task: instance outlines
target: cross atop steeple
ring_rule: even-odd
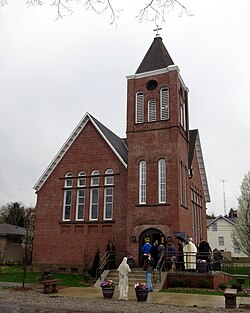
[[[152,30],[155,31],[156,31],[156,37],[160,36],[159,31],[160,30],[161,30],[163,29],[158,27],[160,26],[156,25],[156,29]]]

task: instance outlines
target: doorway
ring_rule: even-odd
[[[159,244],[162,243],[164,246],[165,248],[166,244],[166,239],[163,233],[157,229],[151,228],[146,230],[140,235],[139,242],[139,263],[141,267],[143,265],[142,256],[142,248],[148,239],[150,243],[152,246],[153,244],[157,239]]]

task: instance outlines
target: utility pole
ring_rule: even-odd
[[[223,194],[224,208],[224,217],[227,213],[226,204],[226,199],[225,188],[225,184],[226,180],[224,179],[222,179],[223,187]]]

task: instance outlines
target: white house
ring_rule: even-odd
[[[236,222],[237,218],[225,217],[221,215],[213,219],[208,219],[207,222],[207,233],[208,241],[210,245],[212,250],[217,247],[220,251],[226,252],[224,253],[228,255],[228,257],[244,257],[245,255],[246,254],[242,253],[238,247],[234,245],[233,240],[232,242],[231,234]]]

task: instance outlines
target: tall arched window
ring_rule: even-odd
[[[77,192],[76,211],[76,220],[83,220],[84,218],[85,199],[86,183],[86,173],[83,171],[82,171],[78,173],[77,187],[78,186]]]
[[[148,122],[152,122],[156,121],[156,100],[152,98],[152,100],[151,98],[148,102]]]
[[[139,164],[139,204],[146,204],[146,163],[145,161],[141,161]]]
[[[90,203],[90,220],[98,220],[98,211],[99,185],[99,172],[98,170],[94,170],[91,174],[91,184]]]
[[[67,172],[65,175],[65,179],[64,186],[66,188],[64,191],[64,195],[63,214],[63,221],[70,221],[70,216],[72,201],[72,194],[73,180],[73,176],[71,172]]]
[[[160,102],[161,116],[161,120],[165,120],[169,119],[169,89],[166,87],[162,87],[160,91]]]
[[[111,169],[107,169],[105,172],[105,178],[104,197],[104,220],[111,220],[113,217],[113,187],[114,181],[113,170]]]
[[[158,162],[158,199],[159,203],[166,203],[166,163],[164,159],[160,159]]]
[[[135,121],[137,123],[143,123],[144,121],[144,97],[143,92],[137,92],[136,95],[136,103],[135,114],[136,112]]]
[[[180,114],[179,112],[180,116],[180,125],[184,128],[182,129],[186,130],[186,104],[185,93],[183,89],[184,88],[180,88],[179,95],[179,108]]]

